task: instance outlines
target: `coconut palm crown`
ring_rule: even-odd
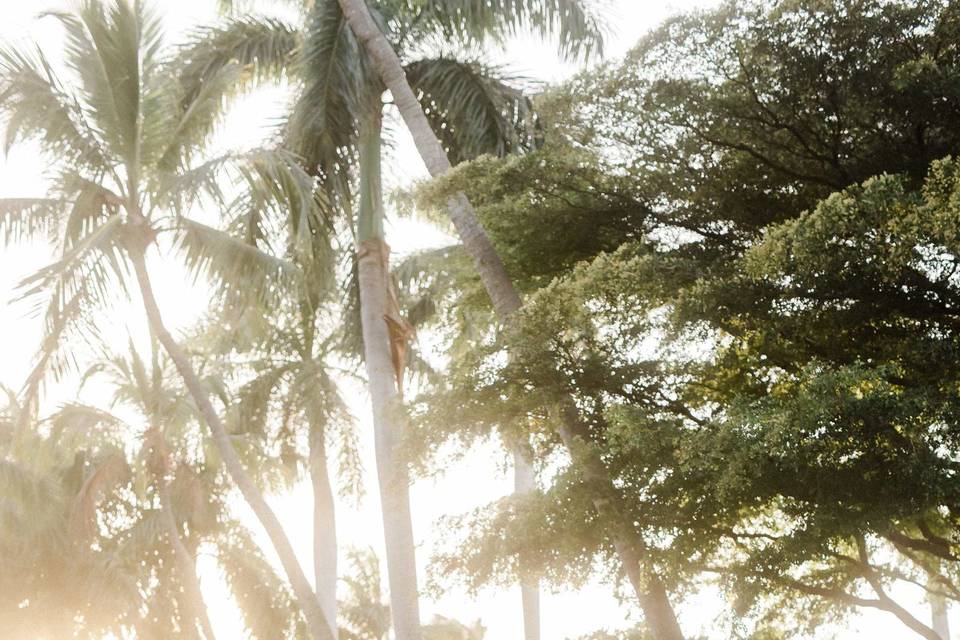
[[[26,140],[36,144],[48,165],[49,197],[0,201],[0,224],[7,240],[42,238],[51,240],[59,257],[22,283],[25,297],[44,300],[45,337],[37,364],[26,387],[27,403],[35,408],[42,383],[50,373],[61,374],[77,363],[61,345],[98,334],[111,303],[128,292],[131,273],[137,281],[149,327],[172,359],[207,425],[226,469],[269,534],[314,638],[329,639],[330,627],[276,517],[237,454],[225,426],[190,358],[164,325],[162,309],[154,294],[146,257],[151,247],[173,247],[193,272],[207,274],[228,300],[239,301],[251,290],[262,300],[282,291],[282,281],[294,272],[285,258],[316,253],[316,238],[323,237],[324,217],[315,195],[313,181],[287,152],[268,149],[210,157],[206,152],[222,111],[221,104],[244,68],[228,63],[207,78],[198,91],[187,92],[180,80],[178,67],[163,52],[163,34],[157,17],[138,0],[83,0],[75,11],[45,14],[61,23],[66,34],[62,60],[51,60],[42,52],[6,48],[0,52],[0,112],[6,123],[6,148]],[[283,258],[267,253],[268,211],[277,208],[289,209],[282,218],[292,226],[284,230]],[[204,207],[212,208],[228,225],[246,230],[245,242],[187,216]],[[235,283],[255,280],[247,290]]]

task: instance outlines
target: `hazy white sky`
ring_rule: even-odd
[[[436,526],[440,516],[465,512],[511,491],[506,460],[495,445],[481,446],[438,478],[416,482],[412,495],[419,560],[422,568],[442,533]],[[19,388],[39,340],[39,322],[24,304],[7,304],[14,296],[16,282],[52,258],[43,247],[0,248],[0,383]],[[617,602],[609,586],[596,584],[574,593],[545,594],[543,601],[543,640],[562,640],[603,628],[621,628],[637,618],[634,606]],[[482,618],[491,640],[504,640],[521,637],[519,593],[514,589],[471,596],[452,591],[435,600],[423,598],[424,621],[436,613],[468,621]],[[357,414],[369,490],[360,509],[340,505],[338,530],[342,546],[382,547],[368,411],[362,386],[351,387],[351,403]],[[601,0],[609,11],[611,30],[607,54],[619,57],[648,29],[675,11],[712,4],[712,0],[678,0],[672,3],[641,0]],[[4,43],[36,41],[54,53],[59,44],[59,32],[52,20],[35,20],[38,12],[69,6],[69,0],[0,0],[0,38]],[[280,90],[266,90],[241,103],[222,129],[222,145],[249,146],[265,133],[285,96]],[[554,82],[569,76],[577,67],[559,62],[549,45],[522,37],[497,55],[498,61],[533,79]],[[207,300],[202,289],[188,285],[179,271],[168,271],[157,278],[158,295],[173,327],[185,327],[203,310]],[[43,168],[30,148],[19,148],[0,160],[0,197],[41,195]],[[308,486],[301,486],[291,493],[273,499],[306,568],[312,567],[310,552],[310,499]],[[215,0],[154,0],[154,5],[163,10],[172,40],[192,26],[216,19]],[[209,559],[202,559],[204,590],[213,610],[213,621],[220,639],[240,638],[235,615],[225,603],[224,593]],[[425,171],[402,128],[396,133],[392,180],[394,185],[425,176]],[[681,618],[688,634],[708,632],[722,609],[709,594],[681,607]],[[388,231],[391,244],[401,253],[443,241],[443,236],[411,223],[394,223]],[[856,620],[855,628],[840,634],[844,638],[908,638],[907,632],[879,614]],[[119,348],[125,343],[128,330],[136,334],[144,329],[138,313],[117,309]]]

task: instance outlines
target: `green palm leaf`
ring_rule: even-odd
[[[605,27],[599,15],[591,11],[584,0],[487,0],[480,2],[473,0],[413,0],[409,4],[416,13],[417,20],[435,25],[448,40],[455,39],[465,42],[482,42],[488,38],[502,39],[523,32],[530,31],[545,38],[556,38],[562,55],[567,59],[584,58],[602,54]]]
[[[35,239],[55,237],[54,232],[65,205],[64,201],[54,198],[2,198],[0,202],[0,229],[5,243],[21,242]]]
[[[4,145],[5,153],[20,140],[36,140],[40,142],[42,150],[50,156],[73,166],[84,167],[99,172],[106,172],[110,165],[102,142],[76,98],[67,92],[40,49],[32,54],[12,49],[1,49],[0,54],[0,105],[5,117],[6,131]]]
[[[260,640],[273,640],[279,638],[303,637],[298,630],[302,627],[302,622],[288,590],[247,532],[237,527],[225,533],[218,546],[218,560],[232,594],[240,607],[246,626],[253,638]]]
[[[139,164],[141,101],[150,76],[156,72],[159,62],[156,55],[161,44],[162,34],[157,17],[145,9],[145,3],[111,2],[108,6],[95,0],[84,0],[76,13],[58,12],[47,13],[62,22],[67,33],[66,50],[68,64],[78,77],[84,96],[85,111],[112,152],[133,168]]]
[[[222,24],[201,28],[193,33],[188,43],[181,48],[175,64],[184,90],[183,103],[192,102],[203,90],[204,85],[219,74],[223,68],[239,64],[245,74],[235,86],[237,90],[248,88],[258,82],[279,77],[293,67],[301,44],[301,34],[297,28],[278,19],[255,16],[245,16],[230,19]]]
[[[419,95],[434,131],[444,144],[453,163],[485,154],[504,155],[532,146],[535,123],[531,101],[521,90],[509,82],[518,80],[506,75],[501,69],[484,65],[477,61],[461,61],[449,58],[437,58],[412,62],[405,67],[410,85]]]
[[[288,144],[304,161],[309,171],[318,175],[331,191],[341,196],[348,191],[342,179],[356,162],[350,147],[355,139],[357,113],[364,102],[368,75],[362,65],[361,50],[336,2],[323,2],[316,6],[306,26],[303,51],[298,67],[298,74],[302,79],[303,87],[289,117],[287,137]]]
[[[230,234],[184,217],[180,222],[178,246],[183,255],[186,266],[192,271],[195,277],[206,276],[214,282],[218,291],[230,305],[242,308],[245,303],[254,302],[266,306],[276,301],[282,292],[296,285],[299,272],[293,263],[264,252],[253,245]]]
[[[97,335],[97,325],[92,319],[92,313],[118,292],[126,293],[121,255],[122,221],[119,215],[114,215],[75,245],[67,250],[59,260],[41,269],[20,283],[21,299],[32,299],[46,293],[44,337],[36,363],[25,385],[27,404],[32,405],[45,378],[51,373],[57,379],[67,371],[76,369],[75,345],[66,345],[70,341],[88,342]]]

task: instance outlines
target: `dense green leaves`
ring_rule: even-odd
[[[474,585],[515,576],[517,553],[531,553],[541,574],[565,582],[564,562],[612,557],[595,539],[605,523],[573,509],[586,486],[550,434],[567,397],[575,397],[581,433],[602,457],[622,493],[617,508],[629,514],[674,588],[691,588],[706,576],[718,576],[742,622],[770,634],[787,616],[815,627],[852,606],[888,610],[916,632],[925,624],[892,604],[886,589],[895,584],[926,584],[930,559],[951,555],[956,497],[956,258],[957,174],[952,155],[960,148],[944,106],[956,101],[955,3],[783,3],[741,4],[675,18],[641,42],[623,63],[583,75],[544,99],[544,147],[520,159],[480,159],[417,191],[421,206],[438,208],[450,193],[463,189],[477,207],[512,273],[530,294],[510,334],[481,334],[469,350],[452,350],[451,376],[415,405],[424,442],[486,435],[496,428],[533,433],[551,483],[535,507],[498,503],[463,521],[461,545],[441,555],[442,565]],[[469,296],[469,279],[447,284]],[[951,559],[941,568],[945,581],[956,571]],[[540,550],[566,549],[555,557]]]

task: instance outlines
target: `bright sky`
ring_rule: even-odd
[[[496,446],[479,447],[440,477],[416,482],[411,496],[421,572],[441,533],[436,526],[440,516],[462,513],[506,494],[512,486],[505,458]],[[0,268],[0,384],[20,388],[39,341],[40,325],[26,304],[8,304],[15,296],[15,283],[51,258],[44,247],[2,248]],[[579,591],[543,595],[543,640],[565,640],[603,628],[621,628],[636,620],[635,606],[618,602],[607,585],[593,584]],[[518,589],[486,592],[472,598],[461,592],[449,592],[436,600],[422,599],[423,620],[439,614],[469,622],[482,617],[490,640],[505,640],[522,637]],[[368,486],[367,497],[359,509],[340,504],[338,530],[342,548],[373,546],[382,555],[382,541],[372,456],[372,436],[367,399],[361,386],[350,388],[350,402],[358,418]],[[714,0],[677,0],[671,3],[637,0],[602,0],[609,10],[611,30],[608,55],[620,56],[647,30],[676,11],[712,4]],[[44,49],[56,50],[60,34],[51,20],[36,21],[39,11],[69,6],[66,0],[1,0],[0,38],[4,43],[38,41]],[[279,89],[260,92],[239,105],[222,130],[223,145],[243,147],[255,144],[276,116],[284,94]],[[558,61],[550,46],[529,38],[515,41],[496,57],[526,77],[554,82],[569,76],[577,68]],[[204,308],[208,300],[202,289],[186,284],[181,272],[167,271],[157,275],[157,292],[172,328],[188,326]],[[41,167],[32,149],[21,147],[0,160],[0,197],[42,195]],[[305,485],[272,500],[309,574],[311,527],[309,488]],[[205,593],[219,639],[240,638],[240,631],[210,559],[200,559]],[[153,0],[164,12],[171,40],[190,27],[216,18],[216,0]],[[405,131],[400,126],[395,137],[395,155],[389,180],[396,186],[427,175]],[[388,239],[399,254],[445,241],[442,235],[410,222],[397,222],[388,229]],[[899,624],[878,614],[859,618],[837,636],[844,639],[912,637]],[[721,608],[709,592],[681,607],[681,619],[688,634],[708,634]],[[119,348],[123,348],[128,331],[138,334],[144,330],[138,313],[117,308]],[[928,617],[917,602],[919,617]]]

